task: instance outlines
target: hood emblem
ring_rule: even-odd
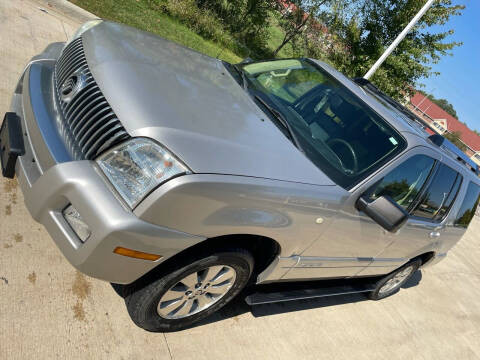
[[[60,96],[62,101],[66,103],[70,102],[80,91],[86,87],[87,83],[87,75],[81,70],[77,70],[70,76],[63,83],[60,88]]]

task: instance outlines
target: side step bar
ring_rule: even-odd
[[[337,281],[336,286],[332,285],[322,287],[293,289],[277,290],[270,289],[270,292],[268,289],[260,290],[249,295],[244,299],[248,305],[256,305],[270,303],[283,302],[296,300],[316,298],[350,294],[370,292],[374,290],[377,282],[368,281],[370,282],[363,282],[339,285]]]

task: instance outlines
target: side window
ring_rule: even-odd
[[[411,205],[421,189],[433,167],[434,163],[434,159],[425,155],[415,155],[398,166],[383,178],[370,195],[371,199],[373,200],[381,196],[389,196],[397,202],[401,206],[406,209]]]
[[[441,220],[448,210],[454,199],[459,187],[457,181],[459,174],[454,170],[444,164],[440,164],[428,188],[413,213],[414,216],[420,217],[428,219]]]
[[[435,220],[440,221],[445,217],[448,211],[453,204],[453,203],[460,188],[462,181],[462,175],[458,174],[455,182],[450,193],[446,199],[443,205],[438,212],[435,218]]]
[[[470,182],[468,186],[467,191],[454,223],[455,226],[467,228],[474,215],[478,205],[480,198],[480,187],[472,182]]]

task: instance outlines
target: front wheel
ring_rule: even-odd
[[[409,262],[393,272],[389,274],[380,280],[376,285],[376,289],[369,294],[369,298],[373,300],[379,300],[387,297],[394,294],[399,290],[401,286],[405,284],[408,280],[418,269],[422,263],[420,259],[416,259]]]
[[[254,260],[250,253],[242,249],[227,249],[227,250],[201,255],[191,259],[187,259],[179,266],[147,285],[130,292],[125,299],[128,311],[133,321],[139,326],[149,331],[165,332],[182,330],[190,326],[221,308],[233,299],[246,285],[253,269]]]

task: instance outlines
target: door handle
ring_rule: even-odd
[[[436,231],[432,231],[429,235],[430,238],[439,238],[441,234],[439,233],[441,232]]]

